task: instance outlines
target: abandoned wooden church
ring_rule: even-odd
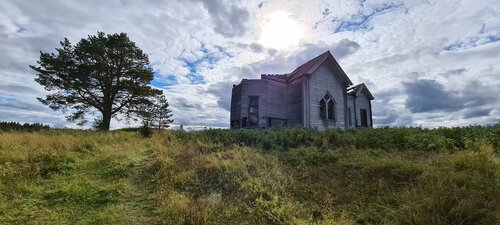
[[[275,75],[263,74],[260,79],[243,79],[239,85],[233,85],[232,90],[230,124],[231,128],[262,128],[292,126],[300,126],[322,130],[333,128],[339,128],[344,129],[360,127],[368,127],[373,126],[371,102],[374,98],[365,84],[354,85],[329,51],[327,51],[302,65],[289,74],[283,74]]]

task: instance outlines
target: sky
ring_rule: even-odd
[[[41,52],[53,52],[66,36],[73,44],[100,31],[110,34],[124,32],[148,55],[155,75],[152,85],[164,91],[174,115],[173,127],[229,127],[229,110],[232,85],[244,79],[260,78],[260,74],[290,73],[301,64],[329,49],[354,83],[365,83],[373,94],[373,119],[375,127],[390,126],[418,126],[427,127],[479,125],[500,123],[500,3],[496,0],[413,0],[409,1],[359,0],[305,1],[278,0],[274,1],[174,0],[110,0],[106,1],[94,0],[81,1],[61,0],[1,0],[0,5],[0,121],[39,122],[56,127],[78,127],[73,123],[65,121],[65,113],[53,111],[36,100],[48,93],[34,79],[37,74],[28,67],[35,64]],[[128,127],[135,124],[119,118],[112,122],[112,128]]]

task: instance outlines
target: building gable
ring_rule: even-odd
[[[303,64],[297,68],[291,73],[288,76],[290,80],[298,79],[303,76],[312,75],[319,67],[323,65],[327,65],[333,69],[340,72],[337,74],[342,81],[347,83],[348,86],[353,84],[330,52],[331,51],[326,51],[326,52],[318,56]]]
[[[352,83],[330,52],[327,51],[303,64],[288,74],[262,74],[260,79],[243,79],[241,83],[233,86],[231,105],[231,128],[259,128],[289,126],[301,126],[311,128],[316,128],[321,130],[335,128],[347,129],[351,127],[372,126],[371,117],[371,102],[374,98],[364,84],[349,87]]]
[[[331,64],[324,63],[319,66],[307,80],[308,103],[306,103],[307,111],[309,111],[308,118],[309,122],[305,125],[306,127],[317,128],[321,130],[333,128],[344,127],[345,125],[345,109],[344,104],[346,104],[345,95],[347,87],[342,77],[336,75],[338,71],[331,68]],[[326,120],[321,118],[321,108],[320,101],[328,94],[335,101],[334,113],[335,120]]]

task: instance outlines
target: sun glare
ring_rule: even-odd
[[[289,47],[298,44],[302,36],[304,30],[302,26],[298,21],[291,17],[289,13],[283,12],[275,12],[270,15],[268,22],[262,27],[262,33],[260,39],[260,43],[264,46],[270,48],[281,49]]]

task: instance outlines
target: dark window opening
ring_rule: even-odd
[[[334,104],[332,100],[331,99],[328,103],[328,109],[327,107],[328,115],[328,119],[331,120],[335,120],[334,111]]]
[[[249,109],[248,113],[249,117],[249,127],[258,127],[259,119],[259,101],[258,96],[249,96]]]
[[[243,117],[242,120],[241,126],[242,128],[246,128],[247,126],[247,117]]]
[[[327,95],[320,100],[320,118],[326,120],[335,120],[335,102],[328,93]]]
[[[320,118],[323,119],[327,119],[326,114],[326,103],[325,99],[321,99],[320,102]]]

